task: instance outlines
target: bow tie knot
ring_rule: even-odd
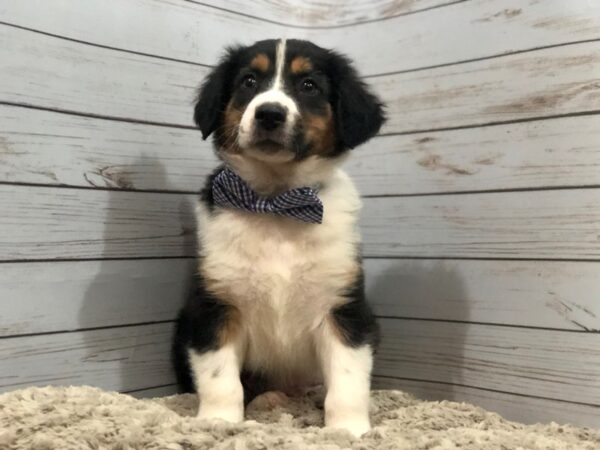
[[[270,213],[293,218],[308,223],[322,223],[323,205],[317,194],[317,190],[310,187],[302,187],[289,190],[272,198],[261,197],[238,175],[228,168],[224,168],[214,178],[212,184],[213,199],[217,205],[257,213]]]

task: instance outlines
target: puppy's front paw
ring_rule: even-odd
[[[197,418],[210,420],[211,419],[220,419],[229,422],[235,423],[243,421],[244,413],[243,406],[218,406],[204,405],[206,406],[201,405],[198,412]]]
[[[345,418],[334,419],[330,419],[325,422],[327,427],[344,429],[348,431],[356,437],[360,437],[371,429],[370,423],[368,418],[356,417],[357,418],[349,417],[343,417]]]

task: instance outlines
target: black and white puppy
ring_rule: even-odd
[[[325,405],[325,426],[345,428],[357,436],[369,430],[370,375],[378,328],[364,295],[357,216],[362,203],[349,177],[339,167],[349,150],[375,136],[384,120],[381,102],[362,83],[347,58],[303,40],[266,40],[247,47],[231,48],[201,86],[194,116],[205,140],[213,132],[217,155],[224,163],[207,182],[197,209],[199,249],[197,287],[180,314],[174,342],[174,361],[179,382],[185,391],[197,391],[200,398],[199,417],[243,421],[244,403],[269,390],[290,394],[302,387],[323,383],[326,390]],[[261,200],[276,198],[298,188],[310,188],[317,193],[323,208],[321,223],[311,223],[283,213],[259,212],[220,203],[215,196],[215,180],[225,167],[234,174]]]

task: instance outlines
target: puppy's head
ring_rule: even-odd
[[[361,144],[376,134],[384,120],[382,104],[367,88],[345,57],[306,41],[294,40],[265,40],[248,47],[237,47],[228,49],[219,64],[209,75],[201,87],[196,106],[194,118],[205,139],[213,132],[219,153],[226,158],[227,154],[237,154],[272,163],[301,161],[311,156],[333,158]]]

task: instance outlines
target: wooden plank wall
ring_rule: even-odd
[[[0,392],[32,384],[90,384],[143,396],[174,392],[168,361],[169,334],[193,267],[193,196],[215,163],[209,144],[203,143],[191,123],[191,104],[196,86],[215,62],[223,45],[272,37],[303,37],[350,54],[369,83],[387,100],[389,120],[379,136],[355,153],[347,166],[366,200],[362,223],[368,292],[385,331],[375,370],[375,386],[401,388],[425,398],[469,401],[523,422],[553,421],[600,427],[600,3],[584,0],[470,0],[282,1],[106,0],[79,1],[3,0],[0,9]]]

